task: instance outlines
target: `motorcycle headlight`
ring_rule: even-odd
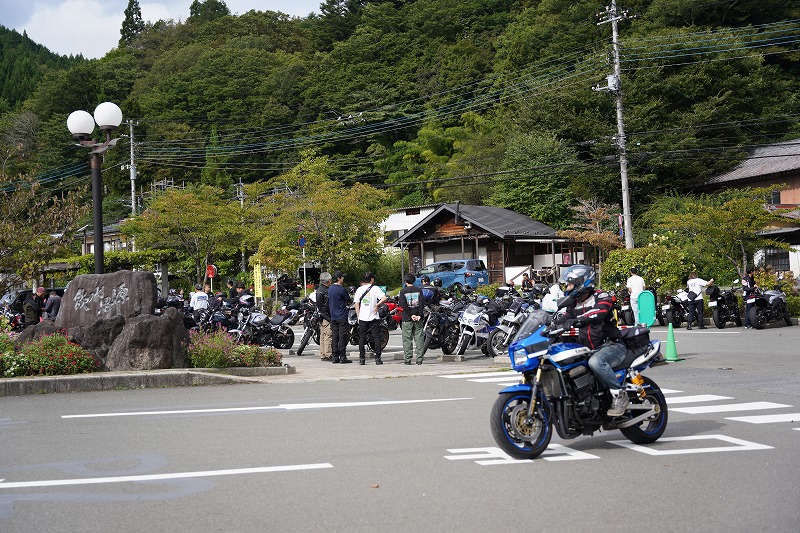
[[[515,366],[519,366],[524,364],[528,361],[529,356],[528,352],[523,348],[518,348],[513,352],[514,362]]]

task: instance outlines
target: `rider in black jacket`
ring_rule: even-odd
[[[595,289],[595,270],[587,265],[574,265],[563,272],[558,283],[565,284],[564,293],[567,298],[565,327],[574,327],[578,329],[580,342],[594,351],[589,361],[589,367],[601,385],[609,389],[613,400],[611,408],[606,412],[610,416],[622,416],[629,403],[627,393],[621,389],[613,369],[624,361],[627,352],[619,330],[613,322],[613,298],[609,293]]]

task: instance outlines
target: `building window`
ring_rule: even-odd
[[[409,208],[411,209],[406,209],[405,214],[408,216],[415,215],[419,215],[420,213],[420,208]]]
[[[771,266],[774,273],[781,272],[789,270],[789,251],[770,248],[767,248],[764,252],[763,266]]]
[[[771,194],[769,201],[770,205],[780,205],[781,203],[781,191],[779,190],[775,190],[777,191],[772,191]]]

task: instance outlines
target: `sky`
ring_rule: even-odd
[[[22,32],[26,31],[29,38],[53,52],[61,55],[80,54],[87,58],[99,58],[117,46],[128,0],[0,0],[0,25]],[[319,6],[322,0],[224,0],[232,14],[242,14],[254,9],[260,11],[279,11],[292,16],[304,17],[312,12],[319,12]],[[153,21],[171,19],[185,21],[189,14],[189,7],[193,0],[138,0],[144,21]]]

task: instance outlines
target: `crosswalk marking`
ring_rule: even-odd
[[[684,391],[671,389],[667,389],[661,388],[663,389],[660,389],[663,394],[676,394],[681,393]]]
[[[773,409],[791,407],[793,406],[768,402],[749,402],[751,403],[730,404],[707,406],[676,408],[671,409],[671,411],[692,414],[718,413],[721,412],[746,411],[764,409]]]
[[[726,418],[726,420],[731,420],[745,422],[755,424],[773,423],[780,422],[796,422],[800,421],[800,413],[787,413],[789,414],[767,415],[737,417]]]
[[[695,396],[670,397],[667,401],[668,405],[687,403],[692,403],[705,402],[719,400],[728,400],[733,399],[732,397],[713,395],[693,395]]]

